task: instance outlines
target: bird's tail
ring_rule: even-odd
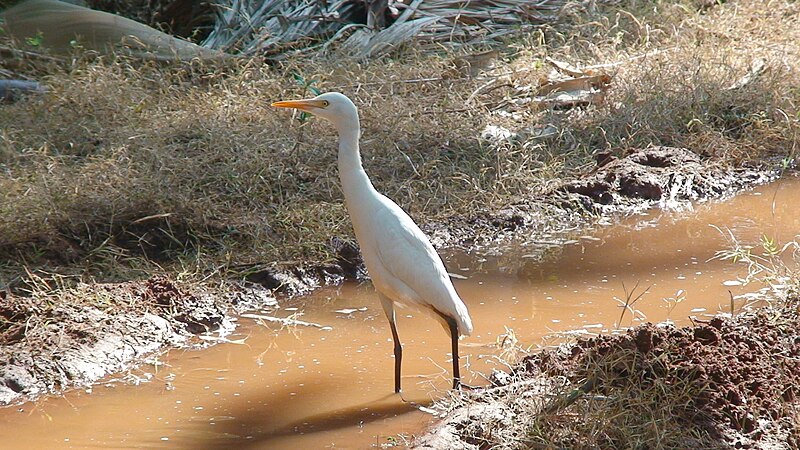
[[[440,302],[447,306],[441,309],[432,305],[428,305],[437,319],[448,334],[450,333],[450,326],[447,322],[455,320],[457,326],[458,332],[460,336],[467,336],[471,335],[473,328],[472,321],[466,306],[453,288],[449,293],[449,299],[445,302]]]
[[[467,336],[471,335],[473,328],[472,321],[466,306],[462,300],[457,296],[457,301],[455,302],[456,310],[456,314],[455,318],[458,324],[458,330],[460,335]]]

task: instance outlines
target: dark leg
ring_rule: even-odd
[[[401,388],[401,372],[402,350],[402,346],[399,339],[396,327],[395,322],[390,320],[390,324],[394,343],[395,367],[395,392],[400,394]]]
[[[446,318],[447,322],[449,326],[452,342],[453,371],[453,389],[459,389],[461,384],[460,371],[458,347],[458,340],[459,336],[457,322],[451,318]]]

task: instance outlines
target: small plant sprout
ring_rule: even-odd
[[[773,238],[763,234],[760,239],[761,254],[754,253],[754,246],[742,244],[729,228],[724,229],[711,225],[716,229],[724,236],[728,243],[728,249],[717,251],[712,259],[729,260],[734,263],[741,263],[747,265],[747,273],[743,280],[743,284],[748,284],[753,281],[759,281],[768,285],[783,285],[787,275],[787,267],[781,260],[781,256],[791,250],[794,255],[800,248],[800,242],[794,240],[781,245]]]
[[[519,346],[519,341],[513,329],[512,329],[504,325],[505,332],[497,336],[496,345],[499,351],[499,359],[507,361],[513,361],[518,359],[521,349]]]
[[[299,73],[296,72],[291,75],[297,83],[303,88],[302,96],[304,97],[310,94],[314,96],[318,96],[322,93],[319,89],[313,86],[318,80],[314,79],[307,80]],[[309,113],[301,111],[298,116],[298,120],[302,123],[306,122],[312,115]]]
[[[632,316],[632,321],[638,317],[636,316],[646,319],[646,316],[640,311],[633,308],[633,307],[643,296],[649,292],[650,287],[646,288],[640,293],[634,297],[635,293],[639,286],[638,280],[633,288],[629,293],[623,281],[622,286],[625,296],[624,300],[614,296],[614,300],[617,301],[622,309],[618,323],[614,326],[617,328],[622,328],[622,321],[626,311],[630,311]]]
[[[44,38],[44,37],[42,32],[38,32],[35,36],[29,37],[25,39],[25,42],[29,45],[33,47],[40,47],[43,42]]]
[[[674,297],[667,297],[662,299],[667,303],[668,307],[666,323],[670,324],[674,323],[671,319],[671,315],[673,311],[677,305],[685,300],[686,296],[686,291],[682,289],[675,292]]]
[[[766,235],[767,234],[762,234],[760,241],[766,255],[773,256],[779,254],[781,250],[778,246],[775,239]]]

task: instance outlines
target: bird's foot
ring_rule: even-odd
[[[411,400],[406,400],[403,396],[402,392],[396,392],[396,395],[399,396],[400,400],[404,403],[411,404],[409,405],[416,406],[416,402],[415,402]]]
[[[481,389],[481,386],[475,386],[467,384],[461,383],[459,383],[457,387],[454,387],[454,389],[457,389],[469,391],[473,391]]]

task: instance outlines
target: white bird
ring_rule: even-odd
[[[346,205],[368,271],[390,324],[394,344],[395,366],[395,392],[399,393],[401,389],[400,375],[402,356],[402,347],[397,333],[394,306],[398,304],[428,309],[441,321],[452,340],[453,374],[453,390],[460,386],[458,345],[459,335],[471,335],[473,326],[466,306],[457,293],[441,259],[426,236],[404,210],[390,199],[375,190],[362,165],[359,148],[360,128],[358,110],[351,100],[341,93],[329,92],[312,99],[274,102],[271,106],[297,109],[328,120],[337,129],[339,137],[338,168]]]

